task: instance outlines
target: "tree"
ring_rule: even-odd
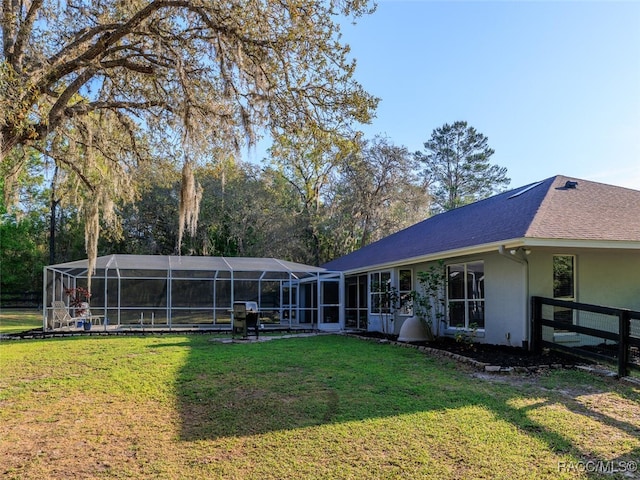
[[[296,193],[290,183],[274,170],[238,161],[232,156],[225,158],[220,155],[217,164],[198,167],[195,173],[202,188],[201,218],[194,236],[187,237],[183,245],[183,253],[202,255],[276,257],[302,262],[308,260],[308,256],[299,239],[303,227],[295,210],[298,206]],[[138,254],[174,254],[177,243],[178,204],[181,189],[179,180],[181,172],[167,163],[161,169],[157,163],[152,169],[142,168],[141,172],[145,177],[140,199],[133,205],[125,205],[121,211],[123,238],[109,243],[108,239],[101,239],[101,250]]]
[[[196,236],[192,237],[188,246],[194,251],[204,255],[241,256],[280,256],[270,253],[270,249],[286,246],[287,242],[277,241],[288,236],[282,233],[279,237],[273,238],[270,234],[281,222],[289,219],[286,213],[279,210],[277,199],[272,195],[263,179],[259,166],[240,162],[230,157],[220,161],[214,166],[200,168],[198,174],[202,181],[203,193],[202,216]]]
[[[0,177],[0,292],[3,296],[12,295],[21,296],[28,292],[33,292],[42,288],[42,269],[46,262],[45,214],[46,210],[42,208],[44,197],[37,182],[22,186],[20,190],[20,199],[21,209],[13,208],[10,212],[5,208],[4,199],[4,181]],[[16,183],[22,183],[18,177]]]
[[[425,153],[416,152],[415,157],[425,165],[425,174],[433,199],[435,212],[446,211],[490,196],[508,185],[510,181],[506,176],[507,168],[490,164],[490,158],[495,152],[489,147],[487,138],[463,121],[457,121],[451,125],[445,124],[433,131],[430,139],[424,143]]]
[[[317,266],[327,260],[322,254],[325,238],[322,226],[327,218],[325,206],[328,191],[340,166],[348,158],[355,152],[355,142],[326,133],[309,130],[297,132],[295,139],[280,135],[270,150],[272,166],[288,181],[297,194],[298,200],[295,210],[305,226],[303,235],[307,250],[311,254],[307,262]]]
[[[84,184],[85,193],[80,195],[87,221],[87,244],[90,258],[95,254],[100,215],[112,213],[113,195],[136,191],[122,178],[129,178],[139,163],[160,154],[179,157],[193,171],[192,165],[213,148],[238,149],[245,141],[254,142],[257,128],[265,127],[273,134],[288,134],[308,127],[340,135],[347,133],[354,122],[367,122],[377,103],[353,78],[355,63],[348,58],[348,46],[341,44],[337,14],[358,17],[371,11],[366,0],[294,0],[287,2],[272,0],[245,0],[220,3],[206,0],[67,0],[2,1],[0,24],[2,47],[0,59],[0,163],[8,162],[8,154],[19,146],[35,148],[51,157],[64,170]],[[190,201],[192,212],[180,210],[187,227],[194,227],[188,220],[200,202]],[[8,170],[19,171],[22,162],[16,161]],[[141,142],[142,134],[155,141]],[[186,181],[194,180],[187,171]]]
[[[335,218],[344,218],[352,225],[350,229],[355,248],[359,248],[417,222],[425,218],[429,201],[428,195],[424,191],[415,174],[416,162],[405,147],[396,146],[387,138],[376,136],[373,140],[361,142],[360,151],[346,159],[341,166],[341,177],[336,189],[335,204],[346,213]]]

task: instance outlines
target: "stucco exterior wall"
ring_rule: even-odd
[[[531,294],[549,298],[553,297],[553,269],[553,255],[575,255],[575,302],[628,309],[640,311],[640,251],[628,250],[582,249],[536,249],[531,256],[536,260],[532,263],[531,274]],[[581,326],[618,333],[618,317],[579,311],[573,313],[573,322]],[[554,336],[549,328],[544,328],[543,337],[548,341],[553,341],[572,346],[607,343],[603,339],[582,334],[556,332]],[[634,328],[637,323],[632,321]]]
[[[531,295],[541,296],[549,298],[553,297],[553,255],[576,255],[576,284],[576,302],[630,309],[640,311],[640,251],[634,250],[623,250],[571,249],[563,248],[551,249],[547,248],[543,249],[533,249],[530,258],[530,286]]]
[[[446,260],[445,265],[483,260],[484,264],[485,282],[485,331],[478,331],[474,341],[492,344],[501,344],[521,347],[530,341],[530,298],[535,295],[549,298],[553,297],[553,255],[576,255],[575,274],[576,302],[624,308],[640,311],[640,250],[623,250],[551,248],[530,248],[530,254],[519,253],[520,263],[509,252],[501,255],[498,251]],[[413,289],[419,289],[416,272],[425,271],[438,262],[404,265],[413,270]],[[369,315],[369,330],[382,331],[381,317]],[[406,317],[397,317],[389,330],[397,334]],[[439,333],[453,337],[460,330],[444,329]],[[399,268],[394,268],[392,276],[396,279]]]
[[[496,253],[485,256],[485,335],[484,342],[492,344],[502,344],[522,347],[524,341],[528,341],[528,307],[526,299],[527,271],[526,265]]]
[[[492,252],[482,255],[476,255],[448,260],[444,264],[484,261],[485,285],[485,331],[478,331],[474,341],[495,344],[511,345],[520,347],[528,338],[528,303],[526,299],[526,286],[527,282],[526,265],[505,257],[496,252]],[[414,272],[414,283],[417,288],[416,272],[425,271],[437,262],[410,265]],[[448,336],[454,336],[460,330],[446,329],[440,332]]]
[[[531,254],[522,257],[527,261],[527,266],[518,264],[501,255],[485,255],[486,321],[486,329],[484,342],[495,344],[509,344],[520,346],[524,340],[530,341],[530,296],[553,297],[553,255],[575,255],[575,289],[577,302],[636,310],[640,312],[640,251],[632,250],[580,249],[558,248],[531,248]],[[576,322],[584,326],[607,329],[606,318],[585,314],[577,314]],[[507,341],[505,336],[510,333],[511,340]],[[588,343],[593,343],[594,339],[589,339]]]

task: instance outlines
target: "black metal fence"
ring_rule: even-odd
[[[545,347],[562,351],[575,355],[609,363],[616,363],[619,377],[628,376],[631,368],[640,370],[640,312],[623,309],[532,296],[532,348],[538,352]]]

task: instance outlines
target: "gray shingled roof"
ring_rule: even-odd
[[[409,259],[429,256],[448,251],[469,249],[487,244],[520,239],[543,239],[627,241],[640,243],[640,191],[558,175],[432,217],[324,265],[326,269],[345,271],[360,269],[370,266],[387,264]],[[577,181],[577,188],[565,188],[567,181]]]

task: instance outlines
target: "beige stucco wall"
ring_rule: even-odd
[[[496,252],[491,252],[486,254],[461,257],[446,262],[445,264],[470,262],[484,260],[485,278],[485,329],[476,333],[476,341],[494,344],[500,344],[516,346],[520,347],[528,337],[527,321],[528,315],[528,307],[526,299],[526,266],[503,256]],[[418,288],[416,274],[420,271],[427,271],[431,265],[437,265],[436,262],[411,265],[406,268],[413,268],[414,280],[414,288]],[[458,330],[445,330],[440,333],[454,337]],[[399,330],[402,320],[396,323]]]
[[[485,255],[485,337],[484,342],[492,344],[506,344],[520,347],[528,338],[527,320],[528,316],[528,307],[526,299],[527,269],[526,265],[515,261],[497,253]]]
[[[558,254],[575,255],[576,259],[576,302],[640,310],[640,251],[634,250],[598,250],[558,248],[554,249],[546,248],[537,248],[532,250],[530,257],[530,275],[531,295],[541,296],[551,298],[553,294],[552,280],[553,280],[552,261],[553,256]]]
[[[476,341],[494,344],[521,346],[530,340],[530,297],[534,295],[551,298],[553,294],[553,254],[576,255],[576,301],[586,303],[624,308],[640,311],[640,251],[635,250],[617,251],[606,250],[532,247],[529,255],[523,255],[524,263],[517,262],[507,253],[503,256],[498,251],[448,260],[444,264],[459,263],[482,260],[485,268],[485,332],[478,332]],[[405,268],[413,269],[414,289],[418,289],[417,272],[428,270],[433,263],[408,264]],[[396,317],[392,330],[397,334],[406,317]],[[370,318],[370,330],[379,330],[380,318]],[[440,332],[454,337],[456,330]],[[392,275],[397,276],[397,267]]]

